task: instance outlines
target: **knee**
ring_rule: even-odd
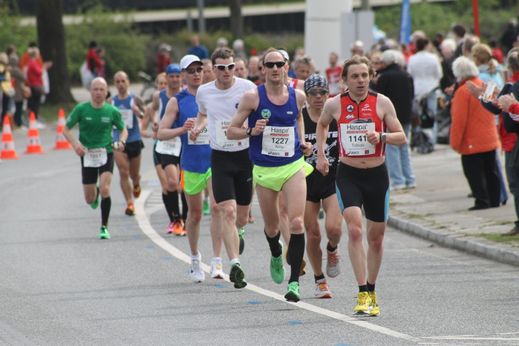
[[[192,207],[188,209],[188,217],[192,223],[200,223],[202,218],[202,212],[201,208],[194,208]]]
[[[177,191],[179,186],[178,181],[176,179],[170,178],[168,176],[167,181],[167,186],[169,191]]]
[[[348,229],[349,242],[356,242],[354,243],[360,242],[361,244],[362,240],[362,227],[359,225],[350,225],[349,224]]]
[[[99,190],[101,197],[105,198],[110,196],[110,187],[108,186],[101,186]]]
[[[380,252],[382,251],[383,243],[383,236],[376,236],[378,237],[373,237],[369,239],[368,240],[368,245],[370,249],[376,252]]]
[[[231,205],[224,205],[222,209],[223,213],[223,217],[228,221],[230,221],[234,222],[236,219],[236,210],[235,206]]]
[[[320,244],[321,240],[321,236],[319,228],[311,227],[309,228],[307,228],[307,234],[308,242],[312,242]]]
[[[295,231],[302,231],[303,229],[304,222],[302,217],[298,216],[299,217],[295,217],[290,220],[290,229],[292,233]]]
[[[129,170],[127,169],[120,169],[119,167],[119,173],[121,180],[125,180],[129,179]]]
[[[329,238],[336,239],[338,240],[341,236],[341,234],[342,230],[340,225],[334,226],[336,225],[328,227],[327,228],[327,234]]]

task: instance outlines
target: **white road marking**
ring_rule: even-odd
[[[267,290],[255,285],[248,283],[245,288],[256,293],[269,297],[290,305],[350,324],[393,337],[409,341],[417,342],[421,339],[365,321],[359,320],[349,316],[303,302],[293,303],[286,301],[283,295]],[[145,211],[145,202],[151,193],[149,190],[142,190],[140,198],[136,200],[136,220],[143,233],[147,236],[158,246],[176,258],[188,264],[191,264],[191,256],[184,253],[167,241],[154,230],[150,223],[147,215]],[[202,263],[201,267],[208,274],[210,270],[210,266]],[[225,274],[225,280],[229,282],[229,277]]]

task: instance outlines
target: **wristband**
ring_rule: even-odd
[[[250,137],[252,134],[252,128],[250,127],[246,129],[246,135]]]

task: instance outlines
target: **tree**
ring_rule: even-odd
[[[50,86],[50,92],[47,96],[47,101],[54,104],[63,103],[69,103],[74,101],[73,97],[70,91],[70,83],[67,66],[67,61],[65,39],[65,32],[62,20],[62,0],[46,0],[44,1],[38,1],[37,14],[37,24],[38,42],[42,56],[44,61],[52,61],[53,65],[48,71]]]
[[[229,0],[230,12],[230,22],[231,32],[234,38],[234,39],[243,38],[243,17],[241,11],[241,0]]]

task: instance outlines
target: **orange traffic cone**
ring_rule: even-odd
[[[0,153],[0,158],[5,159],[18,159],[12,134],[9,117],[5,116],[3,124],[2,139],[2,149]]]
[[[63,130],[65,125],[65,116],[63,108],[60,108],[58,112],[57,133],[57,135],[54,149],[57,150],[67,150],[72,148],[72,147],[63,134]]]
[[[38,129],[37,129],[35,116],[33,112],[31,112],[29,118],[29,129],[28,134],[29,142],[25,152],[27,154],[41,154],[43,153],[43,149],[40,142],[39,133]]]

